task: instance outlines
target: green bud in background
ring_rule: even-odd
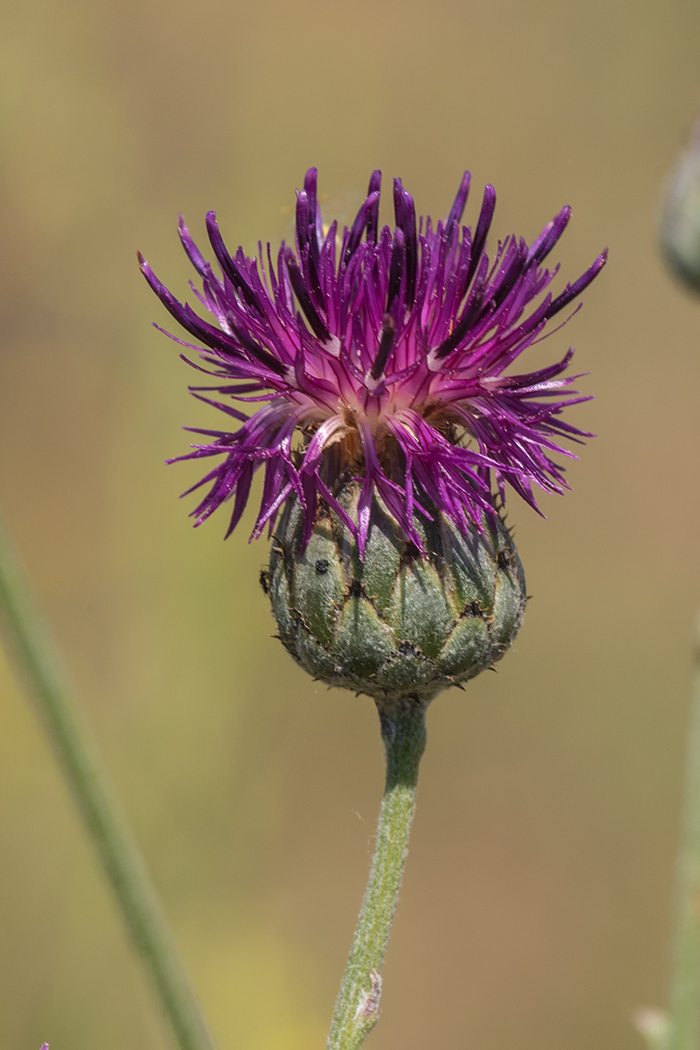
[[[283,645],[307,672],[331,685],[348,688],[382,700],[412,695],[428,701],[446,687],[467,681],[502,657],[511,644],[521,624],[526,601],[524,573],[510,534],[500,518],[485,519],[482,533],[472,528],[465,538],[443,513],[431,507],[433,522],[416,512],[413,521],[427,553],[423,556],[413,543],[406,541],[395,520],[374,497],[365,556],[361,561],[355,539],[337,513],[322,505],[308,546],[302,555],[303,512],[297,500],[288,504],[273,542],[268,580],[272,608]],[[355,521],[360,485],[352,482],[343,489],[338,501]]]
[[[665,196],[661,227],[661,242],[666,255],[674,270],[688,286],[700,293],[700,120],[694,128],[689,144],[682,153],[673,172]]]

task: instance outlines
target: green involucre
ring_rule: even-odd
[[[511,537],[500,518],[485,522],[481,534],[473,527],[466,537],[440,512],[431,508],[433,522],[416,512],[414,522],[427,554],[423,555],[405,539],[395,521],[375,497],[372,505],[370,530],[363,561],[351,532],[335,512],[321,506],[310,542],[301,555],[303,516],[299,501],[289,503],[273,541],[269,577],[270,599],[283,645],[306,671],[329,684],[368,694],[380,700],[412,695],[429,699],[448,686],[467,681],[502,657],[520,628],[526,602],[524,573]],[[338,499],[354,518],[360,489],[354,482],[345,488]]]

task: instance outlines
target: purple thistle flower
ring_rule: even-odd
[[[537,510],[532,484],[553,493],[568,487],[552,454],[576,458],[558,442],[592,436],[559,418],[565,406],[588,400],[570,388],[577,376],[562,377],[573,355],[571,348],[561,361],[532,373],[505,374],[521,353],[541,338],[549,321],[567,307],[592,281],[606,261],[607,249],[578,280],[555,297],[547,290],[558,271],[542,265],[570,221],[570,207],[563,208],[530,246],[513,235],[500,242],[491,260],[484,250],[496,200],[494,188],[487,184],[475,230],[460,225],[471,179],[466,172],[446,221],[416,220],[414,202],[398,178],[393,181],[395,229],[378,227],[381,172],[372,172],[367,196],[349,230],[323,226],[317,196],[317,171],[311,168],[296,199],[296,251],[282,243],[274,263],[268,243],[266,262],[245,256],[240,246],[233,257],[227,252],[213,212],[207,213],[207,232],[223,276],[217,276],[194,243],[182,218],[179,229],[183,246],[202,282],[202,292],[192,290],[217,323],[211,324],[171,294],[139,254],[142,272],[162,303],[196,343],[174,340],[199,353],[204,366],[183,360],[217,379],[215,385],[190,387],[194,394],[241,424],[235,431],[189,429],[209,440],[178,459],[225,457],[188,492],[210,483],[210,489],[193,513],[197,526],[227,499],[235,499],[227,536],[236,527],[246,505],[255,471],[265,465],[261,505],[251,539],[272,528],[285,501],[298,496],[305,515],[304,545],[311,535],[320,498],[332,506],[365,549],[373,494],[377,494],[411,540],[422,547],[413,522],[414,511],[439,507],[464,534],[472,523],[480,529],[483,512],[493,514],[496,495],[504,498],[506,482]],[[341,485],[354,477],[362,480],[356,520],[351,520],[336,498]],[[251,416],[230,402],[262,404]],[[217,391],[225,400],[213,400],[201,392]]]

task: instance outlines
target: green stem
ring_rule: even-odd
[[[375,852],[372,860],[368,884],[359,916],[352,947],[336,1003],[335,1012],[327,1045],[328,1050],[357,1050],[377,1021],[381,994],[381,970],[400,889],[408,848],[408,841],[414,813],[419,764],[425,747],[425,703],[410,697],[391,704],[377,703],[386,755],[386,785],[379,816]]]
[[[668,1050],[697,1050],[700,1036],[700,619],[696,625],[691,723],[688,745],[684,810],[677,874],[674,949],[670,994]]]
[[[215,1050],[202,1016],[138,846],[129,827],[89,729],[70,691],[47,628],[34,606],[30,588],[8,535],[0,522],[0,610],[6,640],[15,657],[20,672],[42,718],[116,896],[123,917],[182,1050]]]

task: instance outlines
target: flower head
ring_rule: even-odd
[[[350,228],[323,225],[317,195],[317,172],[311,168],[297,197],[295,249],[282,243],[276,259],[259,244],[259,259],[227,252],[213,212],[207,213],[207,232],[222,275],[215,274],[180,219],[181,241],[203,284],[195,294],[217,323],[212,324],[175,298],[139,256],[144,275],[160,300],[197,344],[175,340],[200,354],[203,364],[192,366],[217,378],[212,386],[192,386],[191,391],[241,425],[235,430],[194,430],[208,440],[180,459],[223,457],[195,487],[211,485],[193,514],[198,525],[230,497],[234,500],[228,536],[244,512],[255,470],[264,465],[262,500],[252,537],[273,526],[281,507],[296,494],[304,512],[304,545],[311,535],[320,498],[342,518],[364,552],[373,495],[377,495],[411,541],[422,549],[413,514],[438,507],[463,534],[493,513],[496,494],[503,498],[506,482],[536,509],[533,483],[552,493],[567,487],[554,455],[572,456],[559,441],[591,436],[559,418],[565,406],[586,400],[570,388],[576,377],[562,377],[574,351],[551,366],[526,374],[512,374],[508,367],[543,335],[546,326],[582,292],[606,262],[605,251],[579,279],[555,296],[548,289],[558,270],[542,266],[569,221],[570,209],[565,206],[529,247],[523,238],[505,237],[490,260],[485,248],[496,200],[494,188],[487,184],[475,229],[460,225],[471,179],[466,172],[446,221],[417,220],[413,199],[396,178],[393,187],[395,227],[379,228],[380,171],[372,172],[367,196]],[[351,479],[361,479],[361,494],[353,518],[336,498],[340,488]],[[234,403],[261,405],[249,415]],[[214,390],[225,400],[207,397]]]
[[[698,117],[688,143],[677,160],[666,189],[661,226],[661,244],[668,261],[675,272],[687,286],[696,292],[700,291],[700,119]]]

